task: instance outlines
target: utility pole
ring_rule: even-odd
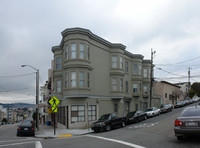
[[[188,71],[188,95],[189,93],[189,92],[191,86],[190,81],[190,70],[191,68],[189,66]]]
[[[153,56],[156,52],[157,51],[153,51],[151,48],[151,68],[150,72],[151,70],[150,75],[150,108],[152,105],[152,94],[153,80]]]

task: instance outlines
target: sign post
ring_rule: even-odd
[[[54,135],[56,135],[55,121],[55,115],[57,111],[57,106],[60,102],[55,96],[53,97],[49,100],[49,102],[52,106],[52,110],[54,118]]]

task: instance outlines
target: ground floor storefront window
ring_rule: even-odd
[[[84,122],[85,120],[85,106],[83,105],[72,105],[71,108],[71,122]]]
[[[93,121],[96,120],[96,105],[89,105],[88,110],[88,115],[89,121]]]

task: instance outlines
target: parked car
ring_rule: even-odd
[[[18,126],[17,131],[17,136],[21,136],[26,135],[35,136],[35,129],[34,122],[30,121],[24,121]]]
[[[148,119],[147,118],[147,113],[142,111],[132,111],[134,112],[129,112],[127,115],[127,123],[131,123],[138,122],[144,120]]]
[[[95,131],[93,132],[99,132],[101,130],[109,131],[113,128],[119,126],[124,127],[126,124],[126,117],[116,117],[118,116],[114,113],[110,113],[112,114],[106,114],[101,116],[97,122],[95,122],[91,125],[91,129]]]
[[[160,111],[161,113],[160,109],[159,109],[155,107],[150,107],[152,108],[148,108],[145,112],[147,113],[147,117],[152,117],[158,115],[160,115]]]
[[[184,106],[183,102],[181,101],[179,102],[177,102],[174,107],[175,108],[179,108]]]
[[[178,140],[182,140],[185,136],[190,135],[188,136],[195,135],[200,135],[200,106],[195,106],[191,107],[188,107],[183,110],[181,114],[175,121],[174,129],[175,135],[176,136]]]
[[[174,107],[172,104],[168,104],[168,105],[171,110],[170,110],[171,112]]]
[[[172,111],[172,105],[170,104],[165,105],[167,104],[163,105],[161,105],[160,109],[161,113],[165,113],[171,111]]]

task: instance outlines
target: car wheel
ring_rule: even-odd
[[[98,133],[100,131],[98,130],[94,130],[95,133]]]
[[[111,125],[107,125],[105,128],[106,131],[110,131],[111,129]]]
[[[121,126],[124,127],[125,127],[125,123],[126,122],[122,121]]]
[[[183,136],[177,136],[178,141],[179,140],[183,140]]]
[[[148,119],[147,118],[147,116],[144,116],[144,120]]]

